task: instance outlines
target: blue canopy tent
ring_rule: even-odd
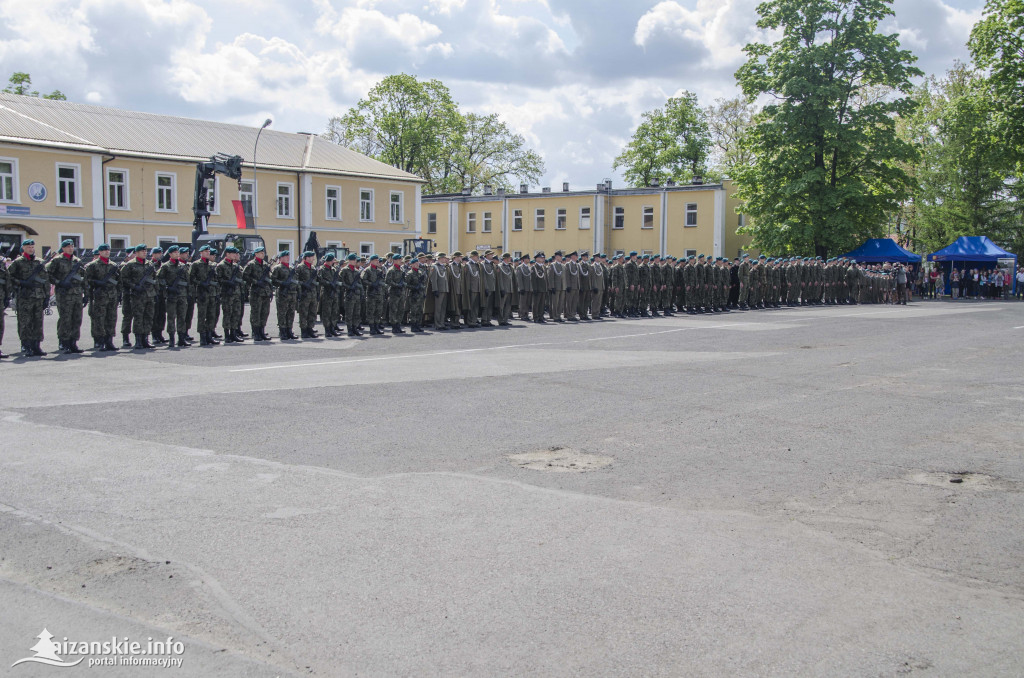
[[[938,251],[928,255],[928,261],[939,262],[943,267],[946,284],[946,294],[951,290],[949,280],[952,267],[958,264],[957,268],[962,270],[972,268],[987,269],[995,268],[1000,260],[1012,259],[1011,277],[1014,293],[1016,288],[1015,274],[1017,269],[1017,256],[1002,249],[985,236],[962,236],[946,247]]]
[[[907,250],[889,238],[876,238],[868,240],[856,249],[840,256],[857,261],[859,263],[873,263],[896,262],[916,264],[922,262],[922,257]]]

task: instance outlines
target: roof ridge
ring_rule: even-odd
[[[48,128],[56,132],[78,140],[85,144],[91,145],[103,150],[99,145],[93,142],[67,131],[33,117],[10,108],[0,103],[0,109],[4,110]]]

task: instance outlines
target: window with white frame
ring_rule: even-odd
[[[360,254],[365,256],[369,256],[374,254],[374,242],[360,242]]]
[[[155,173],[157,198],[156,210],[162,212],[176,212],[176,198],[175,194],[176,182],[176,174],[170,173]]]
[[[687,203],[685,209],[685,227],[697,227],[697,203]]]
[[[166,251],[166,248],[173,245],[177,242],[176,238],[172,236],[159,236],[157,239],[157,245]]]
[[[18,160],[14,158],[0,158],[0,202],[19,202],[18,175]]]
[[[400,191],[390,191],[389,210],[390,223],[404,223],[404,215],[403,205],[404,193]]]
[[[535,208],[535,221],[534,230],[544,230],[545,226],[545,209],[541,208]]]
[[[492,213],[488,211],[489,212],[483,212],[482,223],[482,233],[492,233]]]
[[[390,251],[392,254],[401,255],[403,252],[403,243],[390,242]]]
[[[512,253],[514,262],[515,261],[519,261],[521,259],[522,255],[522,251],[517,250]]]
[[[556,230],[565,230],[566,226],[567,216],[567,210],[564,208],[558,208],[556,212]]]
[[[220,215],[218,194],[219,182],[217,176],[209,178],[206,182],[207,194],[207,209],[211,215]]]
[[[739,214],[738,217],[738,228],[743,228],[745,225],[745,215],[743,214]]]
[[[374,199],[374,189],[360,189],[359,194],[359,215],[360,221],[367,222],[372,222],[374,219],[374,211],[373,207]]]
[[[327,186],[325,190],[325,220],[341,220],[341,186]]]
[[[467,215],[467,220],[466,233],[476,233],[476,221],[477,217],[475,212],[468,212]]]
[[[437,213],[427,213],[427,234],[437,234]]]
[[[280,240],[280,238],[277,242],[277,251],[280,256],[281,252],[287,251],[291,252],[294,248],[292,240]]]
[[[513,211],[513,218],[512,231],[522,231],[523,227],[523,219],[524,217],[522,209],[517,209]]]
[[[245,213],[254,217],[257,216],[256,211],[256,186],[254,181],[241,181],[239,189],[239,199],[243,206]]]
[[[688,257],[692,256],[696,256],[697,252],[696,249],[685,249],[684,252],[684,256]]]
[[[80,206],[80,193],[79,184],[80,170],[78,165],[64,164],[57,164],[58,192],[57,204],[64,206]]]
[[[612,253],[615,255],[621,256],[624,255],[625,251],[621,249],[617,249]]]
[[[591,207],[581,207],[580,214],[579,229],[591,229]]]
[[[108,241],[112,251],[125,250],[130,246],[130,237],[126,235],[110,235]]]
[[[646,206],[643,208],[642,229],[653,229],[654,225],[654,206]]]
[[[292,218],[293,214],[293,197],[294,184],[289,183],[277,182],[276,209],[276,214],[277,218]]]
[[[106,173],[107,181],[107,208],[117,210],[125,210],[129,209],[128,177],[128,171],[124,169],[112,168],[108,168]]]
[[[82,234],[78,234],[58,233],[58,241],[62,242],[65,240],[70,240],[73,242],[76,249],[81,248],[82,238]]]
[[[614,208],[614,212],[613,229],[623,229],[625,222],[625,207],[619,206]]]

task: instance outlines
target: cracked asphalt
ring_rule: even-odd
[[[1024,650],[1024,303],[946,301],[887,306],[822,307],[535,327],[531,324],[455,333],[134,352],[0,361],[0,664],[13,676],[47,676],[60,670],[18,660],[30,656],[41,630],[79,641],[172,636],[185,644],[181,669],[79,666],[72,670],[122,677],[165,671],[191,676],[523,676],[1020,676]],[[47,316],[48,349],[53,349],[55,316]],[[17,341],[10,316],[5,349]]]

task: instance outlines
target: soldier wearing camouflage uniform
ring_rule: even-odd
[[[91,332],[94,342],[94,349],[101,351],[116,351],[117,347],[113,343],[113,338],[116,332],[117,310],[117,292],[119,269],[109,258],[110,246],[103,242],[94,251],[94,258],[84,267],[84,272],[91,324]]]
[[[43,338],[43,314],[49,299],[49,280],[45,270],[45,264],[35,258],[35,244],[33,240],[24,240],[22,244],[22,254],[11,262],[7,270],[11,287],[17,290],[16,310],[18,331],[24,355],[40,357],[47,355],[41,348]]]
[[[406,275],[402,268],[401,262],[397,261],[387,270],[384,276],[384,283],[387,289],[389,299],[388,318],[393,334],[402,334],[405,332],[401,328],[402,320],[405,313],[405,298],[406,286],[405,279]]]
[[[384,272],[379,265],[379,255],[371,255],[367,268],[363,269],[360,275],[365,295],[366,305],[366,316],[371,335],[383,335],[383,301],[385,289],[384,280]]]
[[[424,317],[424,302],[426,297],[427,279],[427,273],[423,270],[422,265],[426,260],[426,256],[421,253],[410,261],[409,269],[405,273],[406,296],[408,307],[408,313],[412,332],[421,334],[425,331],[422,326]]]
[[[325,337],[339,337],[340,335],[337,329],[340,318],[339,302],[340,278],[340,272],[336,262],[336,257],[333,252],[329,252],[325,255],[323,264],[318,271],[317,278],[318,285],[321,291],[320,308],[320,317],[323,324]]]
[[[81,260],[74,255],[74,242],[69,239],[61,242],[61,253],[46,264],[45,269],[54,288],[58,313],[57,332],[60,350],[65,354],[75,354],[84,352],[77,345],[81,332],[84,291],[85,287]]]
[[[272,269],[270,279],[276,295],[276,308],[279,330],[279,339],[284,340],[299,339],[292,331],[296,309],[298,290],[298,284],[296,280],[296,269],[290,265],[290,252],[286,250],[279,253],[278,262]]]
[[[636,315],[639,302],[639,280],[640,274],[639,269],[638,256],[637,252],[631,251],[628,258],[623,264],[623,271],[624,275],[623,286],[623,293],[625,297],[624,309],[624,313],[623,317],[630,317]]]
[[[500,262],[495,267],[495,300],[499,326],[509,326],[512,310],[512,300],[515,287],[515,271],[511,262],[512,258],[510,253],[503,253]]]
[[[167,250],[168,259],[158,271],[157,278],[164,291],[166,315],[166,325],[168,333],[168,348],[180,347],[185,349],[191,345],[185,338],[185,319],[188,288],[188,269],[180,263],[179,255],[179,248],[171,245]]]
[[[216,345],[220,343],[213,335],[219,301],[218,296],[219,291],[216,265],[213,259],[213,252],[207,244],[199,248],[200,259],[192,262],[189,268],[189,283],[196,291],[196,306],[198,317],[197,324],[201,346]]]
[[[271,268],[267,262],[265,248],[259,246],[254,252],[254,257],[246,265],[242,273],[243,282],[249,288],[250,319],[253,341],[272,341],[266,333],[266,325],[269,316],[270,304],[273,294],[273,288],[271,280]]]
[[[159,246],[150,251],[150,258],[149,265],[154,269],[153,278],[155,282],[155,293],[153,305],[153,320],[150,326],[150,332],[154,344],[162,344],[167,342],[162,333],[166,323],[166,305],[163,285],[159,281],[157,275],[163,264],[163,256],[164,250]],[[170,343],[174,344],[174,338],[170,337]]]
[[[244,342],[240,329],[243,303],[242,294],[242,271],[238,263],[241,254],[234,246],[225,247],[223,260],[215,267],[222,311],[222,325],[224,332],[224,344]]]
[[[348,336],[353,337],[362,335],[359,325],[359,310],[363,292],[362,278],[357,264],[358,256],[354,253],[350,253],[347,258],[346,266],[341,270],[340,283],[344,293],[344,310]]]
[[[122,289],[130,300],[132,313],[131,326],[136,340],[132,348],[138,350],[155,348],[148,340],[152,328],[153,312],[157,293],[156,268],[146,258],[146,245],[141,245],[135,248],[135,256],[127,261],[121,271]]]
[[[9,307],[12,290],[9,276],[6,268],[2,261],[0,261],[0,346],[2,344],[4,332],[6,309]],[[4,354],[0,350],[0,359],[8,356]]]
[[[318,271],[315,267],[316,252],[311,251],[303,251],[303,261],[295,266],[295,279],[298,283],[296,304],[299,317],[300,331],[301,338],[318,338],[319,334],[315,330],[315,324],[319,299],[319,290],[317,284]]]

